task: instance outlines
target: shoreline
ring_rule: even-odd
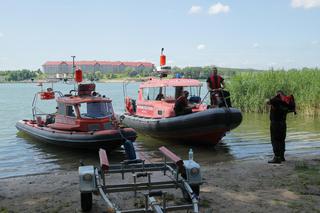
[[[256,212],[259,208],[259,212],[319,212],[320,206],[320,156],[300,156],[290,157],[290,155],[285,163],[278,165],[267,164],[266,160],[238,160],[227,162],[221,162],[213,165],[208,163],[201,165],[202,169],[202,175],[205,182],[200,189],[200,195],[202,207],[201,212]],[[80,207],[80,201],[77,171],[62,171],[49,174],[40,174],[6,178],[0,179],[0,212],[20,212],[24,211],[33,212],[37,211],[44,212],[81,212]],[[121,207],[133,204],[137,200],[132,198],[132,193],[128,193],[123,196],[116,195],[116,198]],[[106,207],[99,196],[93,196],[93,208],[92,212],[101,212],[105,211]],[[174,202],[179,202],[181,195],[180,191],[174,190],[172,194]],[[113,175],[107,176],[107,180],[114,182],[118,180]],[[154,175],[155,179],[160,178]],[[127,181],[132,182],[131,178]]]
[[[143,82],[147,80],[151,77],[154,77],[155,76],[150,76],[150,77],[134,78],[128,78],[110,79],[103,79],[93,82],[100,83],[115,83],[132,82]],[[63,82],[63,81],[59,79],[47,79],[43,80],[39,79],[39,80],[30,81],[32,80],[19,81],[0,81],[0,84],[7,84],[24,83],[51,83],[51,81],[49,80],[53,80],[53,83],[56,83]]]

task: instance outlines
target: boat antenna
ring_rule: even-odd
[[[71,56],[72,58],[72,76],[74,80],[75,68],[75,57],[77,56]],[[74,83],[74,90],[76,90],[76,87]]]

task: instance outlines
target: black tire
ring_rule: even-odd
[[[194,194],[198,197],[200,194],[200,185],[192,185],[190,186],[193,191]],[[188,202],[191,202],[191,198],[189,196],[188,192],[186,190],[182,189],[183,198]]]
[[[91,192],[89,193],[81,193],[81,207],[82,211],[90,211],[92,207],[92,194]]]

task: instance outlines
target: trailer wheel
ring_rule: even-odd
[[[81,193],[81,209],[84,211],[90,211],[92,207],[92,194],[91,192],[89,193]]]
[[[201,195],[200,194],[200,185],[192,185],[190,186],[193,191],[193,193],[197,196]],[[183,189],[182,190],[183,197],[187,202],[191,202],[191,199],[187,191]]]

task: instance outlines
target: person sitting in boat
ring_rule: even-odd
[[[45,125],[51,124],[55,122],[55,113],[50,114],[46,115]]]
[[[158,95],[157,95],[155,100],[161,101],[159,100],[165,99],[165,97],[162,91],[163,91],[163,88],[161,87],[160,86],[159,91]]]
[[[188,99],[189,92],[188,91],[184,91],[180,94],[182,95],[178,97],[175,103],[174,109],[176,116],[188,114],[192,113],[192,108],[193,107],[189,106]]]
[[[160,100],[159,101],[165,98],[162,92],[159,92],[159,93],[156,98],[156,100]]]

